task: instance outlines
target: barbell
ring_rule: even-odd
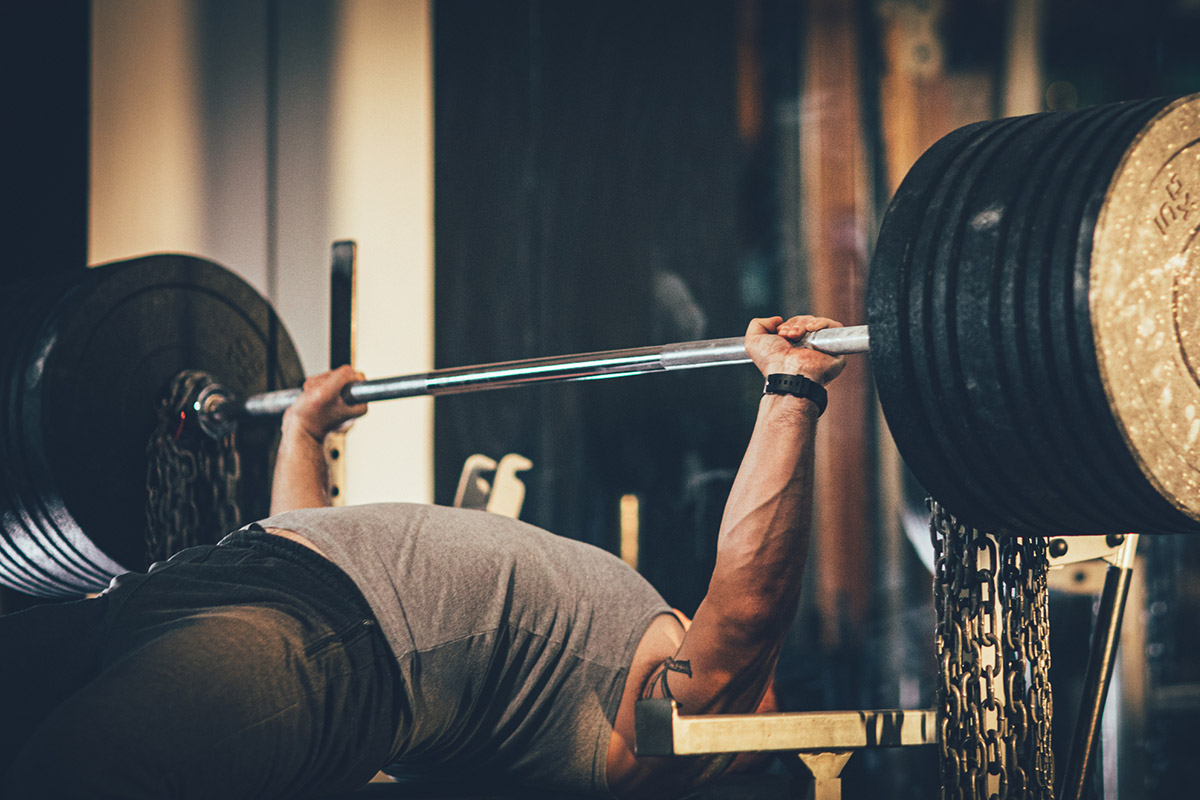
[[[878,395],[896,446],[922,485],[961,521],[1005,535],[1200,532],[1200,292],[1192,288],[1200,265],[1200,94],[977,123],[935,142],[910,170],[885,213],[871,262],[866,326],[819,331],[803,344],[838,355],[868,350]],[[276,427],[256,421],[279,413],[297,398],[303,373],[288,334],[267,302],[242,280],[202,258],[165,254],[85,270],[49,284],[7,290],[0,325],[1,516],[0,582],[31,594],[71,594],[94,589],[126,567],[141,567],[147,441],[156,399],[182,370],[204,370],[217,380],[196,399],[193,419],[218,436],[241,419],[238,441],[243,467],[241,514],[246,520],[264,515]],[[356,383],[347,389],[348,402],[479,391],[550,381],[579,380],[746,362],[741,337],[456,368]]]
[[[350,405],[415,396],[438,396],[517,387],[531,384],[622,377],[653,372],[680,370],[722,365],[750,363],[743,337],[725,338],[577,354],[545,357],[443,369],[407,375],[352,382],[342,391],[342,398]],[[238,418],[280,415],[301,396],[302,390],[297,388],[260,393],[240,400],[219,384],[211,384],[201,391],[194,405],[198,423],[209,436],[220,437],[232,431]],[[869,349],[867,325],[819,330],[806,335],[796,345],[836,355],[863,353]]]

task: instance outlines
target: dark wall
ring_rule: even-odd
[[[775,184],[779,145],[771,124],[775,104],[795,99],[796,30],[787,4],[769,4],[756,23],[742,16],[746,3],[565,3],[526,1],[500,4],[455,2],[435,4],[435,192],[437,367],[740,335],[752,315],[774,313],[783,247]],[[450,503],[466,456],[518,452],[534,460],[522,519],[613,550],[620,495],[635,492],[642,500],[642,570],[673,603],[692,611],[705,590],[723,502],[748,435],[762,381],[751,366],[739,366],[438,399],[436,409],[436,496]]]
[[[85,267],[87,258],[90,29],[90,2],[86,0],[63,0],[51,3],[13,2],[0,4],[0,78],[5,121],[3,142],[4,184],[7,201],[1,219],[5,254],[0,264],[0,287],[22,277]]]

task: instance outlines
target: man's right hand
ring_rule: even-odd
[[[781,316],[753,319],[747,330],[745,340],[747,353],[764,376],[775,373],[796,374],[802,375],[822,385],[830,383],[843,370],[844,358],[831,356],[806,347],[797,347],[794,343],[810,332],[828,328],[841,327],[841,323],[827,318],[802,315],[785,320]]]
[[[354,419],[363,416],[368,410],[367,404],[347,405],[340,394],[348,383],[364,380],[365,376],[348,364],[337,369],[307,378],[303,386],[303,394],[285,413],[283,423],[285,428],[305,433],[321,443],[327,434],[345,426]]]

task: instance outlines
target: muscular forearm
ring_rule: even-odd
[[[671,693],[686,714],[753,711],[770,679],[780,647],[796,611],[809,541],[814,438],[818,413],[811,401],[797,397],[768,395],[761,399],[754,432],[731,492],[719,534],[717,559],[709,589],[680,648],[654,683],[663,694]]]
[[[329,473],[324,450],[324,439],[329,432],[347,427],[351,420],[366,413],[366,405],[347,406],[341,394],[350,381],[363,380],[363,375],[348,365],[306,379],[301,397],[285,413],[282,422],[281,440],[276,459],[272,485],[271,514],[302,508],[331,506]]]
[[[271,514],[302,508],[324,507],[331,504],[328,469],[323,442],[308,431],[294,419],[285,416],[273,475],[270,510]]]
[[[817,411],[810,401],[796,397],[767,395],[761,399],[753,435],[727,503],[718,540],[717,560],[706,596],[696,614],[692,632],[703,632],[704,638],[694,637],[688,648],[694,669],[710,671],[719,689],[701,711],[751,710],[771,673],[777,652],[795,614],[809,545],[813,452]]]
[[[773,635],[789,626],[798,601],[800,585],[808,550],[811,515],[814,450],[813,446],[818,413],[812,401],[791,396],[766,395],[761,399],[753,435],[727,502],[718,539],[717,559],[708,594],[714,604],[720,604],[743,637],[750,639]]]

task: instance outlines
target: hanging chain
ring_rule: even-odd
[[[1052,704],[1049,681],[1049,623],[1046,572],[1048,567],[1045,540],[1038,537],[997,537],[959,523],[936,502],[931,502],[931,534],[935,550],[935,607],[937,618],[938,691],[941,800],[974,800],[1016,798],[1052,799],[1053,763],[1050,742]]]
[[[157,410],[157,423],[147,446],[147,487],[146,526],[147,563],[162,560],[187,547],[212,542],[238,525],[237,486],[240,477],[240,463],[233,432],[217,440],[200,431],[188,412],[200,391],[213,381],[205,372],[185,371],[175,377]]]

